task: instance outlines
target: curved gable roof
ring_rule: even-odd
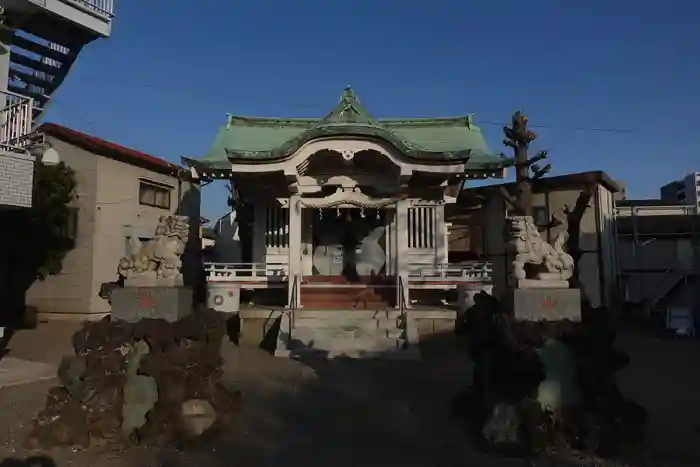
[[[322,137],[358,136],[385,140],[408,157],[426,163],[436,163],[465,162],[477,169],[508,166],[508,159],[491,153],[478,127],[473,124],[472,117],[375,119],[364,108],[352,89],[348,88],[343,93],[339,103],[322,119],[298,118],[264,118],[229,116],[227,123],[219,132],[210,150],[199,162],[212,167],[225,168],[230,161],[255,163],[270,162],[288,157],[308,141]]]

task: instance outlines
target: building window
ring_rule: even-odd
[[[164,209],[170,209],[171,201],[171,188],[153,183],[142,181],[141,180],[139,188],[139,203],[142,205],[152,206]]]

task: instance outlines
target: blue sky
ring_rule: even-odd
[[[332,0],[169,0],[118,0],[112,37],[87,45],[55,99],[46,119],[179,163],[179,157],[204,155],[226,113],[261,116],[321,116],[333,107],[345,85],[353,85],[364,105],[376,116],[430,117],[474,114],[493,151],[502,151],[501,126],[517,108],[529,115],[540,136],[534,146],[550,150],[553,174],[599,169],[627,182],[630,197],[655,197],[661,184],[700,168],[698,114],[700,107],[700,3],[696,0],[591,0],[578,2],[558,0]],[[226,193],[222,186],[206,187],[203,213],[211,218],[225,211]]]

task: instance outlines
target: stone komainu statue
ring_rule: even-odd
[[[190,229],[188,216],[167,215],[160,217],[154,236],[151,240],[142,243],[137,237],[130,237],[129,242],[129,252],[119,261],[118,274],[123,277],[125,285],[144,286],[156,286],[160,285],[173,286],[182,285],[183,281],[181,271],[182,262],[181,257],[184,252]]]
[[[553,244],[547,243],[541,236],[531,216],[518,216],[509,218],[511,240],[510,244],[516,255],[513,264],[513,274],[519,282],[519,287],[531,287],[551,285],[562,284],[572,277],[575,263],[571,255],[563,250],[568,237],[567,231],[563,231],[558,234]],[[544,265],[547,271],[538,273],[535,278],[528,278],[525,268],[525,264]]]

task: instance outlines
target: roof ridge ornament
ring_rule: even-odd
[[[356,93],[351,86],[347,86],[342,93],[338,103],[328,114],[313,125],[311,129],[332,125],[362,125],[379,126],[377,121],[371,115],[362,105],[359,100]]]
[[[349,86],[346,86],[342,94],[341,95],[339,103],[351,103],[355,101],[360,102],[360,101],[352,86],[348,85]]]

